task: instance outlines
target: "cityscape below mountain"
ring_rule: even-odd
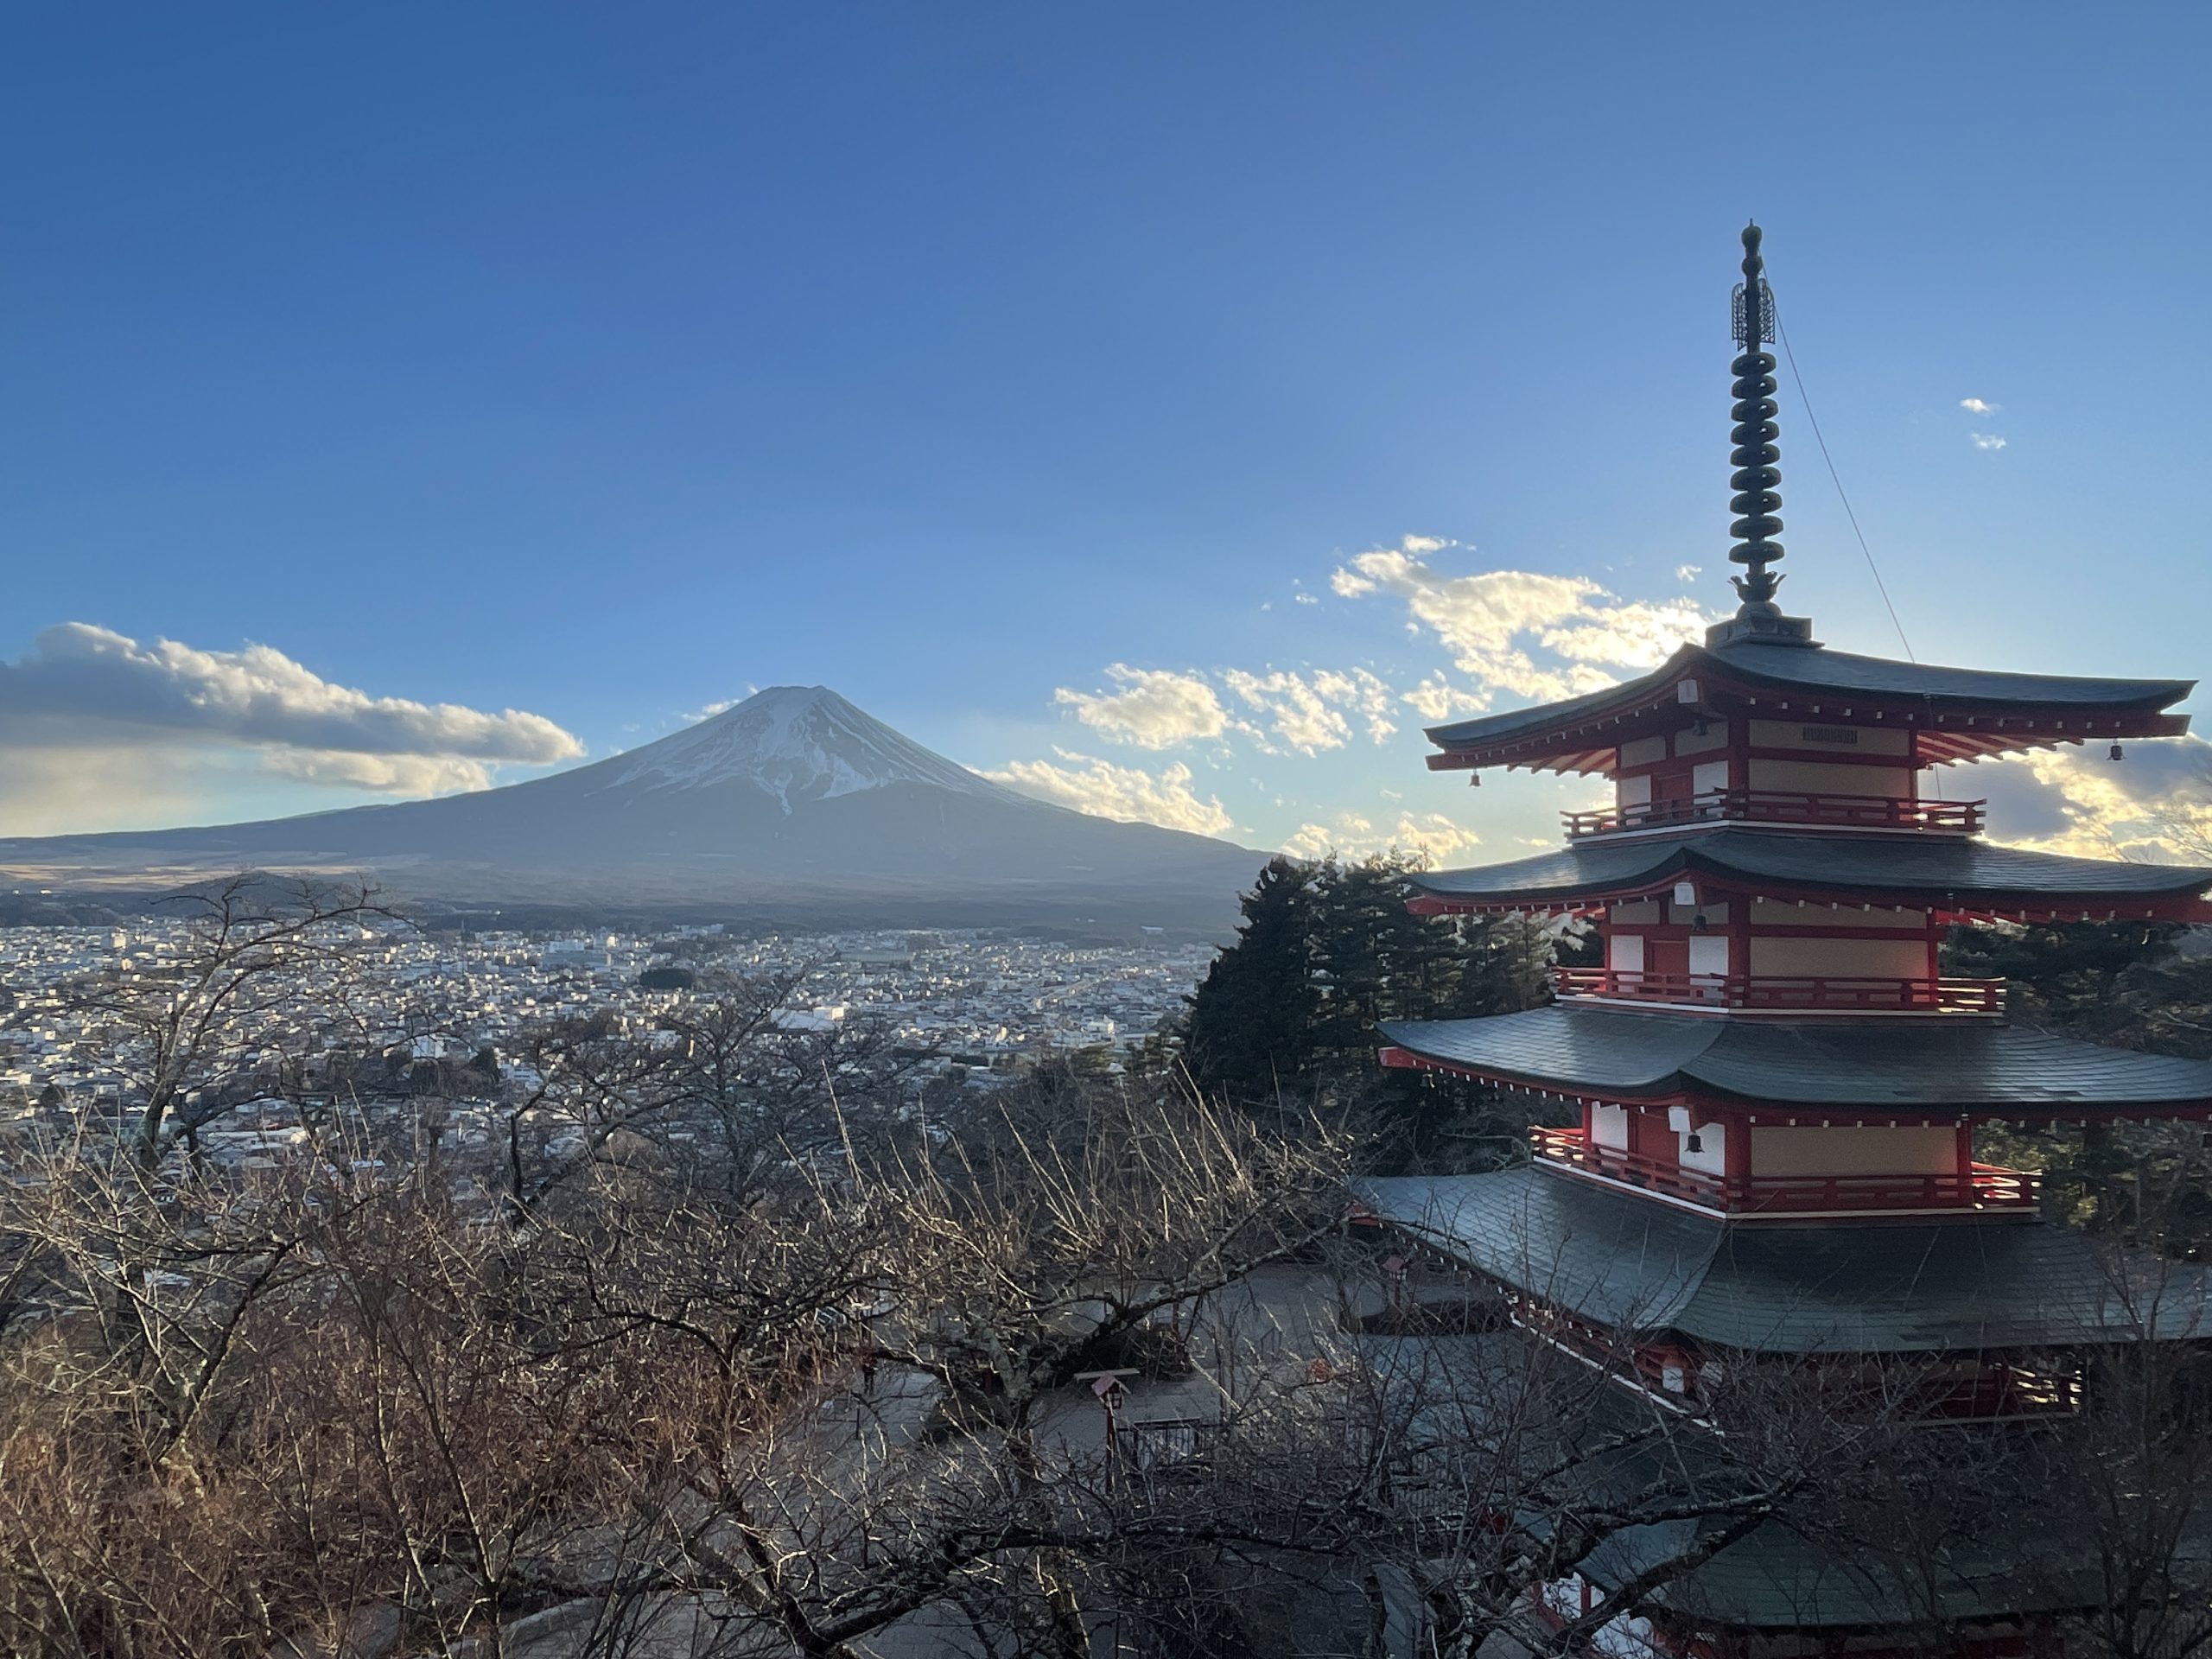
[[[1214,930],[1224,926],[1264,855],[1188,832],[1096,817],[1032,798],[982,777],[893,730],[826,687],[774,687],[657,741],[565,772],[467,794],[238,824],[0,841],[0,881],[32,894],[146,894],[241,868],[365,879],[416,906],[534,908],[549,915],[688,912],[740,921],[891,925],[1042,922]]]

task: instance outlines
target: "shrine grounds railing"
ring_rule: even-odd
[[[1905,1012],[1999,1016],[2005,1007],[2005,981],[1950,977],[1916,978],[1667,974],[1633,969],[1562,967],[1554,969],[1555,991],[1562,998],[1612,999],[1727,1010],[1897,1013]]]
[[[1684,798],[1561,814],[1569,838],[1632,830],[1719,821],[1739,821],[1885,830],[1914,830],[1959,834],[1976,834],[1982,829],[1985,801],[1952,802],[1899,798],[1750,789],[1719,789]]]
[[[2039,1174],[1975,1162],[1964,1175],[1955,1172],[1923,1174],[1804,1176],[1713,1175],[1631,1152],[1588,1144],[1581,1129],[1538,1127],[1530,1129],[1532,1148],[1536,1159],[1732,1213],[1842,1212],[1916,1209],[2031,1211],[2039,1201]]]

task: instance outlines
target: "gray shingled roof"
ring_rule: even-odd
[[[1829,649],[1738,639],[1703,652],[1737,677],[1771,684],[1806,690],[1931,698],[1941,704],[2082,707],[2104,710],[2163,709],[2189,695],[2194,681],[2062,676],[1958,668],[1855,655]]]
[[[1439,1021],[1386,1022],[1377,1028],[1383,1039],[1427,1058],[1554,1090],[1653,1097],[1688,1093],[1793,1106],[2003,1113],[2005,1108],[2106,1109],[2212,1102],[2212,1063],[2105,1047],[2020,1028],[1965,1021],[1801,1022],[1660,1014],[1560,1004],[1518,1014]]]
[[[1531,707],[1427,728],[1424,734],[1433,743],[1442,748],[1463,747],[1552,729],[1572,722],[1577,716],[1600,712],[1659,690],[1692,663],[1707,656],[1699,647],[1685,645],[1656,671],[1592,692]]]
[[[1855,1551],[1799,1530],[1788,1513],[1774,1516],[1650,1595],[1648,1604],[1697,1625],[1756,1630],[1879,1629],[2099,1605],[2107,1593],[2095,1561],[2082,1549],[2071,1517],[2046,1507],[1996,1514],[1979,1532],[1949,1530],[1942,1559],[1884,1559],[1879,1550]],[[1470,1415],[1499,1408],[1514,1414],[1512,1447],[1532,1466],[1555,1460],[1558,1475],[1517,1516],[1532,1535],[1548,1538],[1563,1505],[1618,1509],[1652,1497],[1723,1497],[1741,1489],[1748,1470],[1705,1424],[1667,1417],[1656,1403],[1622,1390],[1574,1399],[1573,1420],[1600,1450],[1583,1459],[1550,1436],[1569,1434],[1567,1419],[1528,1421],[1515,1412],[1525,1389],[1543,1387],[1544,1355],[1529,1351],[1527,1332],[1510,1329],[1471,1336],[1359,1337],[1352,1340],[1370,1372],[1415,1408],[1414,1433],[1464,1438]],[[1615,1590],[1648,1568],[1680,1560],[1725,1518],[1718,1516],[1626,1528],[1605,1538],[1577,1569],[1599,1588]],[[2182,1547],[2195,1560],[2206,1556],[2206,1527],[2199,1527]],[[1417,1408],[1423,1399],[1449,1400],[1431,1412]],[[1810,1493],[1798,1502],[1818,1512],[1822,1500]]]
[[[2033,1222],[1750,1224],[1703,1217],[1538,1165],[1477,1176],[1379,1179],[1361,1183],[1360,1196],[1384,1219],[1427,1236],[1481,1273],[1609,1327],[1643,1332],[1675,1332],[1710,1347],[1772,1353],[1922,1353],[2064,1347],[2158,1338],[2212,1337],[2203,1268],[2102,1249],[2086,1236]]]
[[[1412,874],[1407,880],[1417,892],[1435,897],[1534,901],[1653,890],[1683,874],[1705,874],[1772,887],[1849,896],[1866,893],[1923,895],[1964,907],[2012,908],[2035,899],[2099,901],[2195,893],[2212,886],[2212,869],[2069,857],[1998,846],[1961,837],[1872,836],[1728,828],[1623,839],[1599,838],[1532,857],[1487,867]]]
[[[2162,710],[2190,694],[2193,681],[2117,679],[1986,671],[1853,655],[1822,648],[1735,639],[1716,649],[1685,645],[1660,670],[1605,690],[1532,708],[1427,728],[1428,740],[1444,748],[1462,747],[1547,730],[1657,690],[1681,673],[1710,663],[1732,677],[1781,689],[1930,702],[1941,709],[2069,707],[2107,715]]]
[[[1688,1620],[1751,1630],[1888,1628],[2093,1607],[2106,1593],[2094,1566],[2033,1516],[2011,1516],[1981,1539],[1951,1538],[1945,1560],[1916,1562],[1916,1573],[1876,1560],[1852,1561],[1778,1521],[1770,1521],[1656,1592],[1651,1603]],[[1651,1564],[1677,1560],[1695,1544],[1700,1530],[1719,1523],[1683,1521],[1624,1530],[1605,1540],[1584,1563],[1581,1570],[1599,1586],[1618,1586]]]

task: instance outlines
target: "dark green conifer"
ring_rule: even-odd
[[[1315,913],[1313,874],[1309,868],[1285,857],[1272,859],[1241,903],[1243,917],[1236,943],[1219,953],[1192,998],[1185,1051],[1193,1073],[1203,1083],[1246,1094],[1271,1094],[1279,1081],[1307,1071],[1314,1053],[1319,996],[1313,973]]]

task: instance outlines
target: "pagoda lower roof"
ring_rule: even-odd
[[[1382,1039],[1422,1063],[1511,1086],[1630,1103],[1694,1100],[1756,1107],[1824,1109],[1867,1116],[2071,1117],[2212,1109],[2212,1063],[2106,1047],[2021,1028],[1978,1022],[1898,1019],[1881,1021],[1744,1020],[1556,1004],[1523,1013],[1440,1021],[1382,1023]]]
[[[1488,1278],[1595,1325],[1641,1336],[1674,1332],[1708,1347],[1775,1354],[1904,1354],[2046,1351],[2141,1340],[2212,1338],[2204,1269],[2134,1253],[2117,1258],[2082,1235],[2045,1224],[1971,1221],[1745,1226],[1693,1213],[1534,1165],[1475,1176],[1375,1179],[1359,1184],[1358,1196],[1380,1219],[1426,1238]]]
[[[1900,903],[1981,914],[2147,912],[2160,906],[2192,904],[2212,882],[2212,869],[2072,857],[2000,846],[1958,836],[1858,836],[1804,830],[1726,827],[1651,836],[1593,837],[1549,853],[1491,866],[1409,874],[1417,909],[1427,911],[1535,909],[1642,897],[1662,892],[1683,877],[1703,877],[1727,891],[1837,901]]]
[[[1919,1632],[1933,1623],[1992,1623],[2027,1615],[2089,1611],[2108,1605],[2110,1589],[2103,1573],[2063,1514],[2029,1510],[1986,1518],[1978,1534],[1949,1533],[1941,1561],[1910,1556],[1885,1560],[1872,1552],[1853,1554],[1823,1543],[1778,1519],[1770,1519],[1690,1570],[1670,1579],[1646,1599],[1645,1606],[1676,1615],[1694,1626],[1791,1633],[1861,1631]],[[1712,1522],[1677,1520],[1617,1531],[1596,1548],[1580,1569],[1593,1583],[1610,1590],[1628,1584],[1649,1569],[1681,1560],[1696,1548]],[[2192,1560],[2202,1560],[2212,1529],[2191,1516],[2183,1547]]]
[[[1593,747],[1573,739],[1656,701],[1676,701],[1670,689],[1687,677],[1697,677],[1703,698],[1735,691],[1754,698],[1763,694],[1795,710],[1814,698],[1838,706],[1823,711],[1869,717],[1880,709],[1900,721],[1942,736],[1928,758],[1948,759],[2089,735],[2158,735],[2183,729],[2186,719],[2162,713],[2190,692],[2193,681],[2104,678],[1979,671],[1853,655],[1815,645],[1735,639],[1714,647],[1687,644],[1656,671],[1613,686],[1542,705],[1427,728],[1425,735],[1444,753],[1433,765],[1514,763],[1516,747],[1536,745],[1519,763],[1546,764],[1549,755]]]
[[[2077,1522],[2059,1507],[2002,1506],[1945,1530],[1943,1558],[1853,1549],[1800,1529],[1793,1503],[1694,1566],[1645,1592],[1645,1611],[1675,1613],[1693,1629],[1840,1633],[1924,1628],[1929,1620],[1979,1622],[2100,1606],[2110,1599],[2098,1563],[2084,1556]],[[1513,1327],[1468,1335],[1361,1336],[1351,1339],[1364,1366],[1421,1434],[1452,1441],[1494,1423],[1530,1448],[1531,1466],[1553,1466],[1557,1475],[1516,1508],[1517,1522],[1537,1539],[1551,1539],[1563,1517],[1583,1507],[1633,1513],[1657,1494],[1713,1499],[1716,1512],[1743,1487],[1744,1461],[1714,1428],[1627,1389],[1567,1394],[1574,1410],[1533,1422],[1524,1407],[1532,1389],[1553,1388],[1534,1333]],[[1612,1530],[1579,1563],[1579,1573],[1608,1593],[1624,1588],[1654,1569],[1691,1559],[1722,1516],[1694,1514]],[[2202,1560],[2212,1522],[2190,1526],[2184,1548]],[[1822,1497],[1809,1492],[1799,1502],[1820,1515]]]

